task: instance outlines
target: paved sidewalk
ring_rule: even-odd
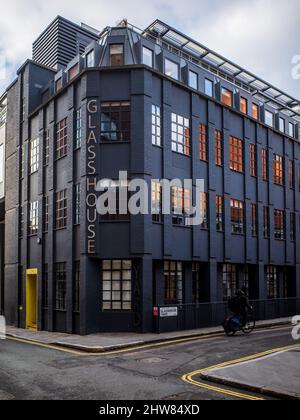
[[[292,349],[282,351],[257,359],[226,367],[208,370],[201,373],[202,379],[252,391],[282,399],[295,399],[300,400],[300,345]]]
[[[223,327],[217,327],[177,332],[158,334],[115,333],[102,333],[92,334],[87,336],[71,335],[59,333],[39,332],[34,332],[7,326],[7,336],[28,340],[45,344],[57,345],[91,353],[97,353],[104,352],[141,345],[150,344],[187,338],[191,338],[201,336],[219,334],[223,332]],[[259,321],[256,328],[263,328],[291,324],[291,318],[284,318],[265,321]]]

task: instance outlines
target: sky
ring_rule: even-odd
[[[1,9],[0,20],[0,94],[14,78],[16,71],[27,58],[31,58],[32,43],[45,28],[57,15],[61,15],[79,24],[83,22],[100,30],[107,26],[113,26],[123,18],[127,18],[129,22],[142,29],[158,18],[245,68],[297,98],[300,99],[300,78],[296,80],[292,77],[293,57],[300,59],[300,0],[185,0],[109,0],[8,0]]]

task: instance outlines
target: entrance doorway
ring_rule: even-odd
[[[30,269],[26,271],[26,329],[37,331],[38,315],[38,269]]]

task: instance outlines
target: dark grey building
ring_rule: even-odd
[[[123,22],[117,27],[107,28],[78,55],[59,70],[49,67],[64,63],[64,42],[56,45],[62,59],[28,60],[19,71],[17,79],[7,90],[5,233],[5,256],[4,311],[8,322],[26,328],[84,334],[102,331],[158,331],[190,328],[219,324],[226,313],[226,301],[244,284],[255,304],[257,317],[262,319],[296,314],[299,308],[300,286],[300,162],[298,101],[162,22],[156,21],[143,32]],[[128,171],[130,179],[141,178],[148,182],[153,214],[139,215],[120,214],[99,216],[95,209],[95,185],[99,179],[114,179],[117,192],[119,171]],[[172,214],[161,215],[161,186],[153,180],[193,179],[193,191],[172,188]],[[201,226],[187,226],[187,209],[195,202],[194,191],[197,179],[205,179],[205,192],[200,196]]]
[[[56,18],[37,39],[33,44],[32,54],[34,62],[57,69],[64,67],[75,57],[84,53],[86,47],[93,41],[99,39],[100,32],[83,24],[80,26],[75,24],[60,16],[57,16]]]

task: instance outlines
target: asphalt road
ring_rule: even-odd
[[[270,330],[258,330],[249,336],[239,335],[233,338],[221,336],[183,344],[176,344],[144,350],[131,350],[127,353],[105,356],[80,356],[60,351],[11,340],[0,340],[0,399],[37,400],[141,400],[213,400],[236,399],[242,398],[191,385],[183,381],[182,376],[190,372],[272,349],[295,344],[291,336],[291,327],[281,327]]]

